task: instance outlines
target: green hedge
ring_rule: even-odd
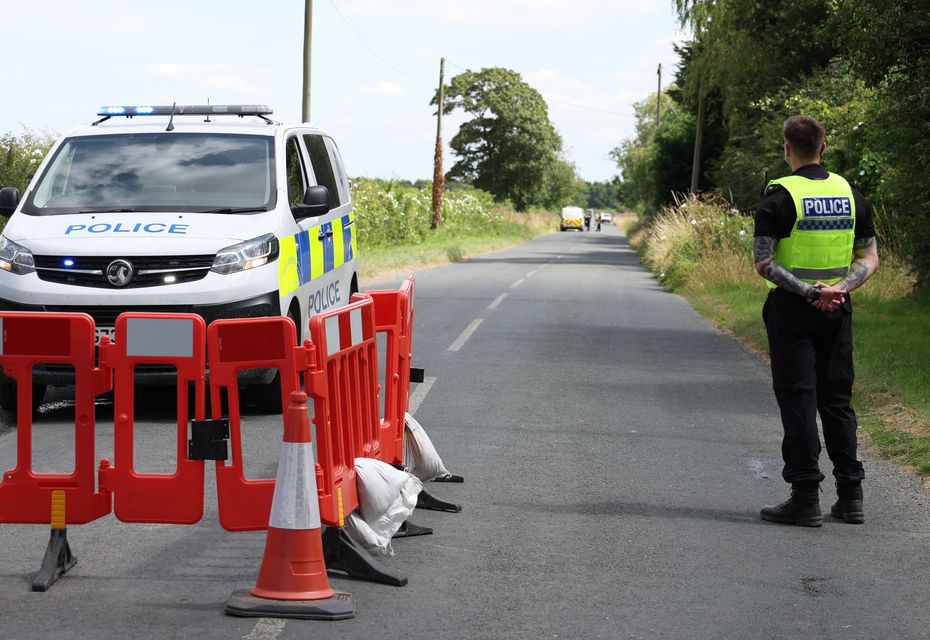
[[[431,187],[411,187],[387,181],[360,178],[355,178],[352,187],[353,207],[362,245],[371,247],[420,244],[431,234],[432,206]],[[483,234],[497,230],[503,231],[507,221],[506,215],[495,204],[491,195],[475,188],[444,192],[440,233],[446,235],[467,235],[479,231]]]

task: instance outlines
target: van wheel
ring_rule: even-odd
[[[10,412],[16,412],[17,406],[17,387],[15,381],[9,381],[0,383],[0,408]],[[47,390],[47,386],[43,384],[33,384],[32,393],[32,407],[33,411],[37,410],[43,401]]]

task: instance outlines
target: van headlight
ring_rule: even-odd
[[[10,240],[3,235],[0,235],[0,268],[9,272],[21,275],[35,272],[35,262],[32,252],[20,245]]]
[[[277,259],[279,252],[279,244],[277,238],[272,234],[267,234],[260,237],[224,248],[215,255],[211,271],[222,274],[229,274],[262,266]]]

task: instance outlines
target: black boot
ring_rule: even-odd
[[[792,483],[791,496],[787,501],[773,507],[766,507],[761,510],[760,515],[764,520],[786,524],[815,527],[819,527],[824,523],[819,503],[819,483],[814,482]]]
[[[831,506],[831,517],[850,523],[857,524],[864,523],[863,493],[860,481],[837,481],[836,485],[838,497],[838,501]]]

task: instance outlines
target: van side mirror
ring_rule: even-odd
[[[320,185],[315,185],[307,188],[302,204],[296,205],[292,205],[292,210],[296,219],[300,219],[318,216],[326,214],[330,209],[330,199],[327,187]]]
[[[10,216],[14,212],[20,201],[20,193],[18,189],[13,187],[7,187],[0,190],[0,215]]]

